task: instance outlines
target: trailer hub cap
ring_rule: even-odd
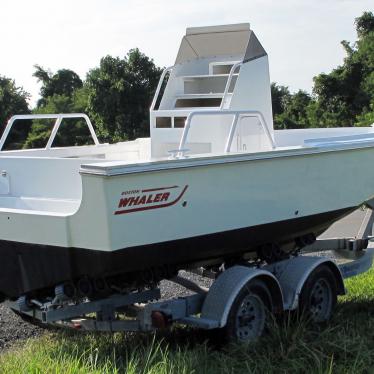
[[[328,319],[331,313],[332,305],[332,291],[330,286],[328,282],[324,279],[319,279],[315,284],[312,290],[310,300],[310,309],[311,317],[314,322],[322,322]]]
[[[265,308],[263,302],[257,295],[249,294],[243,300],[237,311],[236,318],[236,332],[237,338],[241,341],[251,341],[260,336],[264,328],[266,316]]]

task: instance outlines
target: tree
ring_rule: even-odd
[[[311,105],[308,111],[311,125],[319,127],[324,126],[330,127],[337,126],[352,126],[361,121],[362,114],[369,112],[374,99],[374,16],[372,12],[364,12],[362,16],[357,18],[355,22],[358,38],[355,44],[350,45],[347,41],[343,41],[342,44],[347,54],[343,64],[334,69],[330,74],[320,74],[314,78],[314,85],[313,92],[316,98],[316,102]]]
[[[271,83],[271,88],[272,104],[273,116],[283,113],[287,104],[291,97],[291,94],[287,86],[277,85],[275,82]]]
[[[40,91],[41,98],[36,105],[39,107],[46,105],[48,98],[54,95],[61,95],[71,97],[75,90],[82,88],[83,83],[79,76],[73,71],[68,69],[60,69],[54,74],[44,69],[38,65],[34,65],[36,70],[33,75],[35,77],[43,84]]]
[[[369,126],[374,125],[374,100],[370,106],[369,110],[367,110],[362,113],[358,116],[357,117],[357,121],[355,125],[359,127],[362,126],[366,127]]]
[[[283,129],[284,127],[282,120],[278,117],[285,111],[287,104],[291,98],[291,94],[287,86],[277,85],[274,81],[271,85],[272,108],[274,125],[274,129]]]
[[[33,111],[34,114],[67,113],[84,113],[87,106],[88,92],[85,88],[75,90],[71,96],[61,95],[55,94],[47,98],[44,106],[38,108]],[[92,144],[92,139],[86,123],[83,119],[64,119],[60,126],[59,130],[52,145],[56,147],[71,146],[75,146],[88,144]],[[50,136],[55,120],[33,120],[31,127],[26,140],[23,146],[24,149],[33,148],[41,148],[45,147]]]
[[[30,97],[28,93],[24,91],[22,87],[17,87],[14,80],[1,76],[0,77],[0,135],[2,134],[5,128],[7,120],[13,115],[20,114],[26,114],[30,113],[27,101]],[[15,147],[14,143],[16,143],[21,139],[25,137],[26,127],[21,127],[17,126],[8,137],[7,142],[5,146]]]
[[[355,22],[356,28],[357,33],[360,38],[364,37],[370,33],[374,31],[374,16],[372,12],[364,12],[361,17],[356,18]]]
[[[88,113],[95,122],[99,135],[107,141],[119,141],[149,135],[149,107],[155,91],[162,70],[157,67],[152,60],[137,49],[133,49],[123,58],[107,56],[101,59],[100,66],[90,71],[87,76],[86,84],[88,91]]]
[[[26,114],[30,112],[28,106],[27,100],[29,99],[30,95],[26,92],[21,87],[17,87],[14,80],[1,76],[0,77],[0,125],[2,126],[1,131],[2,133],[3,127],[7,121],[12,115],[19,114]]]
[[[274,124],[275,129],[281,129],[300,128],[309,127],[309,123],[307,109],[312,100],[311,96],[307,92],[300,90],[296,94],[291,94],[288,87],[283,86],[272,83],[271,85],[272,101]]]
[[[292,95],[286,103],[283,113],[279,114],[276,118],[277,122],[279,123],[279,127],[286,129],[305,128],[310,127],[310,123],[308,113],[308,107],[312,102],[312,98],[306,91],[300,90]]]
[[[88,96],[87,91],[83,86],[83,83],[79,76],[73,71],[68,69],[60,69],[54,74],[38,65],[34,65],[36,70],[33,75],[43,84],[40,91],[41,97],[37,104],[37,108],[32,113],[37,114],[66,113],[82,112],[86,112]],[[60,127],[53,144],[55,146],[70,146],[87,144],[90,140],[89,134],[85,122],[81,120],[71,119],[64,119]],[[33,120],[30,125],[28,134],[26,140],[22,146],[25,148],[38,148],[45,147],[51,133],[52,127],[54,120]]]

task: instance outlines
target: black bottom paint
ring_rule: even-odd
[[[109,252],[77,248],[71,248],[23,243],[10,241],[0,241],[0,294],[9,298],[15,298],[23,294],[51,287],[64,281],[77,279],[83,276],[94,278],[141,271],[151,268],[168,265],[182,268],[199,261],[210,260],[216,258],[223,258],[227,259],[241,253],[255,251],[260,245],[272,242],[284,245],[303,235],[312,233],[317,236],[330,226],[334,222],[356,208],[347,208],[335,211],[250,227],[172,241],[122,249],[113,252]]]

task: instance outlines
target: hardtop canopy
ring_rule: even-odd
[[[176,64],[180,64],[193,59],[210,57],[223,55],[242,56],[244,61],[252,60],[266,55],[266,52],[251,29],[249,23],[215,26],[187,28],[186,33],[182,40],[176,60]]]

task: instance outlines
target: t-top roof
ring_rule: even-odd
[[[244,61],[252,60],[266,55],[266,52],[251,29],[249,23],[226,25],[202,27],[187,28],[186,33],[182,40],[176,60],[176,64],[182,63],[188,60],[207,57],[223,55],[241,55]]]
[[[248,23],[242,23],[238,24],[218,25],[213,26],[197,27],[187,28],[186,31],[186,35],[193,35],[200,34],[213,33],[232,32],[247,31],[247,33],[250,29],[250,24]]]

